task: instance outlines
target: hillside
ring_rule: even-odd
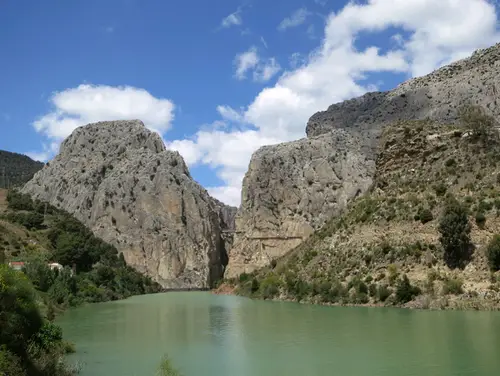
[[[23,185],[32,178],[34,174],[43,168],[44,164],[33,160],[26,155],[0,150],[0,188],[5,188]]]
[[[385,127],[378,144],[374,181],[367,193],[349,204],[343,214],[332,219],[300,245],[268,266],[253,273],[245,273],[230,281],[240,294],[267,299],[295,300],[327,304],[348,304],[393,305],[424,308],[451,308],[500,309],[500,273],[494,271],[500,269],[500,241],[494,246],[494,235],[500,233],[500,148],[497,125],[492,118],[476,107],[471,107],[462,113],[461,122],[446,124],[429,121],[398,121]],[[440,241],[440,227],[446,209],[449,216],[460,211],[459,204],[463,207],[471,229],[470,253],[462,253],[458,261],[450,257]],[[497,251],[495,266],[486,256],[488,247]],[[456,221],[446,228],[459,229]]]
[[[76,129],[62,144],[58,155],[22,188],[22,192],[69,212],[88,227],[95,235],[116,247],[124,256],[127,263],[140,272],[151,277],[165,288],[182,289],[209,288],[222,278],[227,260],[227,249],[232,240],[222,234],[226,228],[233,228],[235,210],[215,200],[192,178],[185,162],[178,152],[167,150],[160,136],[149,130],[138,120],[93,123]]]
[[[234,277],[244,272],[248,273],[267,264],[272,260],[284,255],[321,227],[331,218],[336,216],[344,210],[351,200],[367,192],[375,177],[375,168],[380,138],[386,126],[396,122],[412,120],[430,120],[443,125],[457,122],[459,118],[459,109],[468,104],[480,105],[489,115],[499,118],[500,110],[497,93],[500,86],[500,43],[489,48],[477,51],[470,57],[453,63],[424,76],[410,79],[392,90],[381,92],[371,92],[359,97],[333,104],[327,109],[311,116],[306,127],[307,138],[282,144],[263,147],[254,153],[243,182],[241,205],[236,216],[236,234],[233,247],[230,251],[226,276]]]
[[[90,230],[68,213],[40,201],[33,201],[26,195],[0,189],[0,263],[7,263],[12,261],[25,262],[25,273],[40,293],[41,300],[46,309],[61,308],[78,305],[85,302],[96,302],[120,299],[135,295],[160,291],[160,286],[127,265],[115,248],[94,236]],[[50,261],[60,263],[64,268],[62,272],[51,271],[47,265]],[[71,268],[76,274],[73,279]]]

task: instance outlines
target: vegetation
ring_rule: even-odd
[[[381,135],[374,182],[372,188],[352,202],[339,217],[333,218],[300,245],[268,266],[235,280],[225,282],[236,286],[237,293],[257,298],[293,300],[324,304],[369,304],[407,306],[427,308],[491,307],[500,308],[499,261],[500,238],[490,239],[489,231],[497,232],[500,225],[500,143],[492,125],[496,123],[483,112],[464,112],[460,124],[440,124],[429,121],[403,121],[387,126]],[[471,268],[463,269],[470,262]]]
[[[486,250],[486,254],[488,261],[489,266],[492,271],[496,271],[500,270],[500,235],[496,234],[491,240],[488,245]]]
[[[55,376],[72,375],[75,371],[64,364],[62,360],[66,347],[62,339],[62,332],[60,328],[43,317],[38,304],[39,297],[29,280],[22,272],[15,271],[4,265],[0,265],[0,374],[4,375],[29,376]]]
[[[396,303],[400,303],[403,304],[408,302],[412,300],[416,296],[420,294],[421,292],[420,288],[411,285],[410,281],[405,274],[398,282],[396,288],[395,296],[396,300]]]
[[[470,257],[471,253],[471,243],[470,236],[471,228],[468,217],[467,209],[454,198],[450,196],[446,203],[442,217],[439,224],[440,239],[444,252],[444,260],[451,268],[463,267]]]
[[[32,199],[28,196],[14,191],[9,191],[7,198],[9,212],[3,216],[5,220],[24,226],[42,241],[31,244],[27,244],[22,251],[16,252],[17,258],[27,262],[24,271],[38,291],[42,292],[43,300],[47,307],[52,306],[60,308],[79,305],[85,302],[98,302],[121,299],[134,295],[160,291],[160,286],[126,265],[123,255],[119,255],[115,247],[94,236],[90,230],[68,213]],[[63,270],[51,270],[47,265],[49,261],[59,263],[64,266]],[[37,218],[35,226],[26,226],[36,221],[31,218]]]
[[[162,360],[159,369],[158,368],[157,376],[181,376],[181,373],[176,369],[174,367],[169,359],[165,356]]]
[[[8,188],[24,184],[32,178],[35,173],[41,169],[44,165],[43,163],[35,161],[24,155],[0,150],[0,188]]]

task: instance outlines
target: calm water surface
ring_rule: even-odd
[[[77,351],[69,360],[83,362],[82,376],[153,376],[162,357],[166,352],[185,376],[309,376],[337,375],[342,376],[459,376],[463,375],[500,376],[500,312],[446,312],[414,311],[397,309],[325,307],[276,302],[254,301],[242,297],[212,295],[204,292],[177,292],[136,297],[123,301],[91,305],[67,312],[59,321],[67,339],[76,343]]]

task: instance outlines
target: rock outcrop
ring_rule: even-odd
[[[237,214],[235,242],[230,254],[226,277],[233,277],[243,272],[249,272],[284,254],[296,246],[306,237],[324,224],[326,219],[338,214],[351,199],[367,191],[373,178],[378,138],[385,125],[400,120],[416,120],[427,119],[448,123],[456,121],[460,107],[467,104],[481,105],[489,114],[500,116],[498,93],[500,89],[500,44],[487,49],[476,51],[471,57],[442,68],[426,76],[409,80],[391,91],[368,93],[360,97],[335,104],[311,117],[306,128],[307,138],[289,143],[261,148],[253,156],[243,183],[242,204]]]
[[[226,245],[221,231],[233,228],[234,208],[229,208],[210,197],[206,190],[193,180],[183,159],[177,152],[166,150],[160,136],[146,129],[143,123],[137,120],[93,123],[77,129],[63,142],[59,154],[26,184],[22,191],[38,199],[46,201],[73,214],[84,223],[98,236],[117,247],[124,255],[127,262],[139,271],[151,276],[166,288],[207,288],[222,277],[227,260]]]

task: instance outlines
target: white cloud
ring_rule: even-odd
[[[44,143],[42,146],[44,151],[40,151],[36,152],[36,151],[24,153],[28,156],[34,160],[45,162],[48,160],[59,151],[59,143],[57,142],[53,142],[49,144]]]
[[[235,25],[242,25],[241,10],[237,10],[237,11],[230,14],[221,20],[221,27],[226,28],[228,28]]]
[[[301,8],[292,13],[292,15],[286,18],[281,21],[278,27],[278,30],[283,31],[287,30],[285,29],[296,27],[304,23],[307,18],[311,13],[305,8]]]
[[[306,63],[306,59],[301,53],[297,52],[295,52],[290,56],[289,61],[290,67],[293,69],[295,69],[305,64]]]
[[[101,85],[80,85],[80,86],[55,93],[50,97],[50,102],[53,106],[53,110],[33,122],[34,129],[45,136],[51,142],[57,145],[77,127],[93,122],[111,120],[126,120],[139,119],[143,121],[148,128],[161,134],[165,133],[169,128],[174,116],[174,103],[168,99],[156,98],[143,89],[127,86],[116,87]],[[44,147],[44,155],[53,155],[53,148]]]
[[[235,110],[231,107],[226,105],[218,105],[216,109],[223,119],[234,122],[240,122],[244,121],[244,116],[242,112],[241,111],[239,112]]]
[[[255,47],[251,47],[248,51],[242,53],[236,56],[234,63],[236,67],[235,77],[240,80],[245,79],[247,71],[248,71],[256,67],[259,62],[259,57],[257,53],[257,49]]]
[[[218,111],[229,122],[229,126],[223,133],[219,130],[197,134],[190,140],[191,160],[215,168],[224,185],[207,188],[222,201],[235,204],[239,196],[242,178],[247,168],[251,155],[259,146],[296,139],[304,136],[305,126],[309,117],[317,111],[326,109],[329,105],[376,89],[373,84],[361,85],[358,80],[369,77],[370,72],[406,72],[412,76],[425,74],[442,65],[468,55],[475,49],[490,45],[500,40],[497,30],[497,18],[494,7],[485,0],[370,0],[362,4],[350,3],[337,13],[333,13],[328,17],[321,44],[307,56],[293,54],[290,60],[292,69],[283,73],[274,86],[263,89],[242,112],[243,120],[250,125],[243,127],[239,116],[230,116],[228,111]],[[396,37],[397,44],[394,49],[383,54],[379,48],[391,45],[391,40],[385,40],[379,45],[360,50],[355,47],[356,38],[363,38],[359,34],[386,30],[391,27],[404,31],[406,39]],[[239,121],[238,126],[230,127],[232,121]],[[290,28],[292,23],[288,21],[285,25]],[[252,66],[257,68],[258,60]]]
[[[255,45],[245,52],[237,55],[234,60],[234,65],[236,66],[235,77],[240,80],[246,79],[248,72],[253,70],[253,80],[257,82],[267,82],[281,70],[281,67],[274,57],[266,60],[262,60],[257,51]]]
[[[258,65],[253,73],[253,77],[254,81],[261,82],[267,82],[281,70],[280,66],[277,62],[275,58],[271,58],[263,63]]]

